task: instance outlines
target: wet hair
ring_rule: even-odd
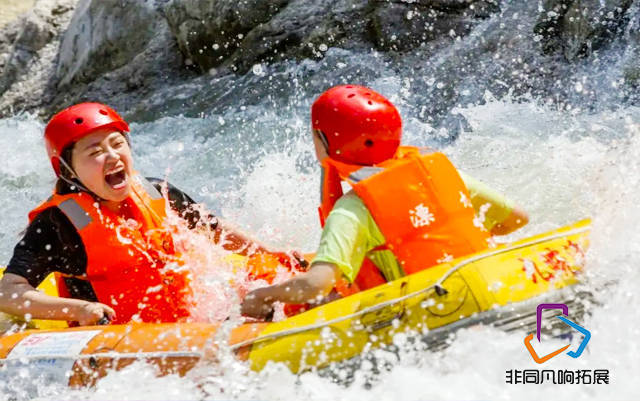
[[[60,195],[71,193],[80,192],[80,190],[77,186],[73,186],[66,181],[62,179],[58,178],[55,188],[55,192]],[[76,143],[72,143],[64,148],[61,153],[60,158],[64,160],[68,166],[72,166],[72,159],[73,149]],[[63,163],[59,163],[60,175],[64,177],[73,182],[77,180],[76,179],[73,174]]]

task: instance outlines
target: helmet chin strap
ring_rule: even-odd
[[[319,138],[321,141],[327,154],[329,154],[329,144],[326,136],[323,131],[319,130],[316,130],[316,133]]]
[[[59,157],[58,159],[61,164],[71,173],[73,177],[76,181],[73,181],[69,179],[62,174],[61,173],[58,177],[73,187],[76,187],[85,192],[86,192],[95,197],[99,200],[104,200],[98,196],[94,193],[81,184],[79,178],[73,169],[63,158]]]

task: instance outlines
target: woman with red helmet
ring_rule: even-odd
[[[224,224],[212,215],[202,216],[192,207],[195,203],[189,196],[168,184],[168,200],[161,195],[161,181],[140,176],[134,169],[128,138],[129,126],[114,110],[100,103],[83,103],[68,108],[55,115],[45,128],[45,144],[54,172],[58,178],[54,194],[29,214],[30,222],[21,241],[16,245],[13,256],[0,282],[0,311],[33,318],[74,321],[82,325],[94,324],[105,318],[119,324],[133,320],[147,322],[174,322],[189,316],[190,298],[189,276],[186,272],[171,267],[181,264],[180,255],[175,251],[171,233],[163,224],[169,207],[185,219],[192,229],[205,223],[214,242],[219,241],[224,231],[224,248],[240,253],[255,252],[285,254],[269,251],[260,244],[233,230],[225,229]],[[57,273],[59,297],[53,297],[39,292],[34,289],[48,274]]]
[[[486,249],[489,236],[506,234],[528,223],[527,214],[500,195],[474,179],[457,171],[443,153],[432,150],[400,146],[402,129],[401,115],[391,102],[371,89],[355,85],[340,85],[327,90],[313,102],[311,113],[312,133],[317,158],[323,169],[320,217],[323,230],[318,250],[308,271],[280,284],[254,290],[246,296],[242,306],[242,314],[262,319],[271,312],[273,303],[277,301],[292,304],[325,302],[330,295],[345,296],[357,291],[367,289],[452,259]],[[342,180],[350,184],[352,190],[343,195]]]

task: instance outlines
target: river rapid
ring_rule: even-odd
[[[295,376],[277,364],[258,374],[249,372],[244,364],[226,359],[221,366],[203,366],[184,378],[173,377],[155,378],[153,368],[139,365],[108,375],[95,389],[69,390],[48,382],[39,389],[41,399],[299,399],[319,400],[330,399],[533,399],[598,398],[631,399],[638,393],[634,375],[638,368],[637,327],[640,277],[637,228],[640,218],[637,187],[640,176],[640,109],[631,107],[600,114],[572,113],[535,104],[497,100],[488,95],[484,105],[455,110],[468,119],[471,129],[443,148],[457,166],[505,193],[530,212],[531,224],[511,237],[518,238],[560,226],[591,215],[593,219],[592,246],[588,253],[587,274],[592,291],[602,303],[594,308],[584,324],[593,334],[587,353],[577,360],[566,358],[550,361],[549,368],[586,369],[607,368],[611,373],[610,385],[505,385],[505,369],[536,368],[522,345],[523,333],[505,334],[488,327],[462,331],[448,349],[438,352],[411,353],[371,380],[365,366],[357,373],[355,382],[345,388],[313,372]],[[315,210],[320,171],[313,161],[307,111],[301,109],[282,114],[257,108],[193,118],[173,117],[131,126],[136,168],[147,175],[164,177],[225,218],[272,245],[313,251],[320,232]],[[0,196],[7,200],[2,227],[1,261],[8,261],[13,247],[26,223],[26,213],[50,192],[53,180],[41,141],[43,123],[27,115],[0,120],[0,146],[7,151],[0,166]],[[428,134],[432,127],[408,119],[405,140],[414,145],[435,145]],[[619,282],[606,291],[602,283],[613,278]],[[373,88],[384,85],[373,81]]]
[[[173,399],[304,400],[559,399],[636,399],[640,391],[635,378],[639,369],[640,273],[640,191],[640,108],[612,102],[595,108],[543,101],[533,96],[497,95],[486,89],[476,101],[454,107],[451,113],[465,123],[456,128],[434,128],[424,117],[415,85],[437,88],[443,82],[425,75],[418,84],[407,71],[391,67],[375,53],[358,54],[330,48],[324,61],[287,62],[273,67],[257,64],[250,73],[233,84],[227,78],[190,88],[169,88],[160,102],[173,103],[176,110],[191,100],[187,94],[210,90],[209,101],[218,93],[221,100],[202,112],[180,114],[131,125],[136,169],[145,175],[164,178],[204,204],[222,218],[274,247],[314,251],[321,233],[316,214],[320,172],[314,158],[309,128],[309,105],[324,87],[348,81],[366,84],[388,96],[399,107],[404,119],[404,143],[441,148],[459,168],[503,192],[530,213],[531,224],[506,239],[519,239],[591,216],[593,224],[585,274],[586,285],[598,300],[583,324],[593,334],[586,353],[578,359],[557,358],[544,365],[551,369],[610,369],[609,385],[518,385],[505,383],[506,369],[538,369],[522,345],[525,332],[505,334],[487,326],[460,331],[448,349],[439,352],[405,350],[398,362],[393,355],[381,352],[377,357],[389,360],[388,368],[373,375],[371,366],[365,364],[356,372],[354,381],[346,387],[314,371],[295,376],[282,366],[273,365],[258,374],[223,353],[220,364],[200,366],[183,378],[172,376],[156,378],[153,368],[140,363],[110,374],[93,389],[68,389],[56,383],[38,383],[37,393],[31,393],[30,372],[23,372],[10,384],[18,398],[73,400],[162,400]],[[0,265],[6,265],[27,221],[27,213],[49,195],[54,181],[42,142],[43,122],[25,113],[0,120],[0,149],[4,149],[0,170],[0,197],[6,201],[0,228]],[[615,92],[618,76],[608,80],[600,73],[596,87],[599,93]],[[582,93],[590,82],[579,79],[567,92]],[[0,401],[13,397],[3,390]],[[213,274],[218,260],[210,260]]]

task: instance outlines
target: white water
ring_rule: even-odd
[[[40,388],[39,399],[136,400],[140,399],[395,400],[466,399],[637,399],[640,388],[635,382],[640,363],[638,344],[640,265],[640,221],[638,184],[640,180],[640,109],[632,108],[597,115],[575,114],[539,107],[533,103],[515,104],[491,99],[486,105],[457,110],[469,120],[473,129],[444,149],[460,168],[506,193],[531,214],[531,224],[513,238],[528,235],[592,216],[594,225],[587,269],[593,292],[605,303],[594,309],[584,325],[593,333],[586,353],[578,359],[556,357],[544,366],[553,369],[610,369],[611,385],[507,385],[504,378],[506,369],[537,368],[522,345],[524,333],[506,334],[486,327],[461,332],[450,348],[437,353],[426,352],[412,353],[379,376],[371,388],[365,388],[366,368],[358,372],[355,383],[346,388],[310,372],[295,377],[282,366],[272,366],[260,373],[249,372],[244,364],[225,359],[220,367],[203,366],[183,378],[173,377],[155,378],[153,368],[140,364],[107,376],[93,389],[72,390],[49,384]],[[222,217],[274,246],[313,250],[319,236],[316,207],[319,180],[307,131],[307,114],[277,115],[244,109],[250,123],[238,114],[208,116],[204,119],[166,118],[145,124],[134,124],[132,136],[137,168],[145,175],[168,177],[169,181],[209,206]],[[26,115],[0,121],[0,148],[6,150],[0,168],[0,196],[7,201],[0,231],[0,265],[8,262],[19,232],[26,226],[26,213],[49,194],[53,180],[41,141],[42,124]],[[406,143],[425,144],[430,127],[407,118]],[[612,291],[605,293],[598,284],[613,277],[621,281]]]

